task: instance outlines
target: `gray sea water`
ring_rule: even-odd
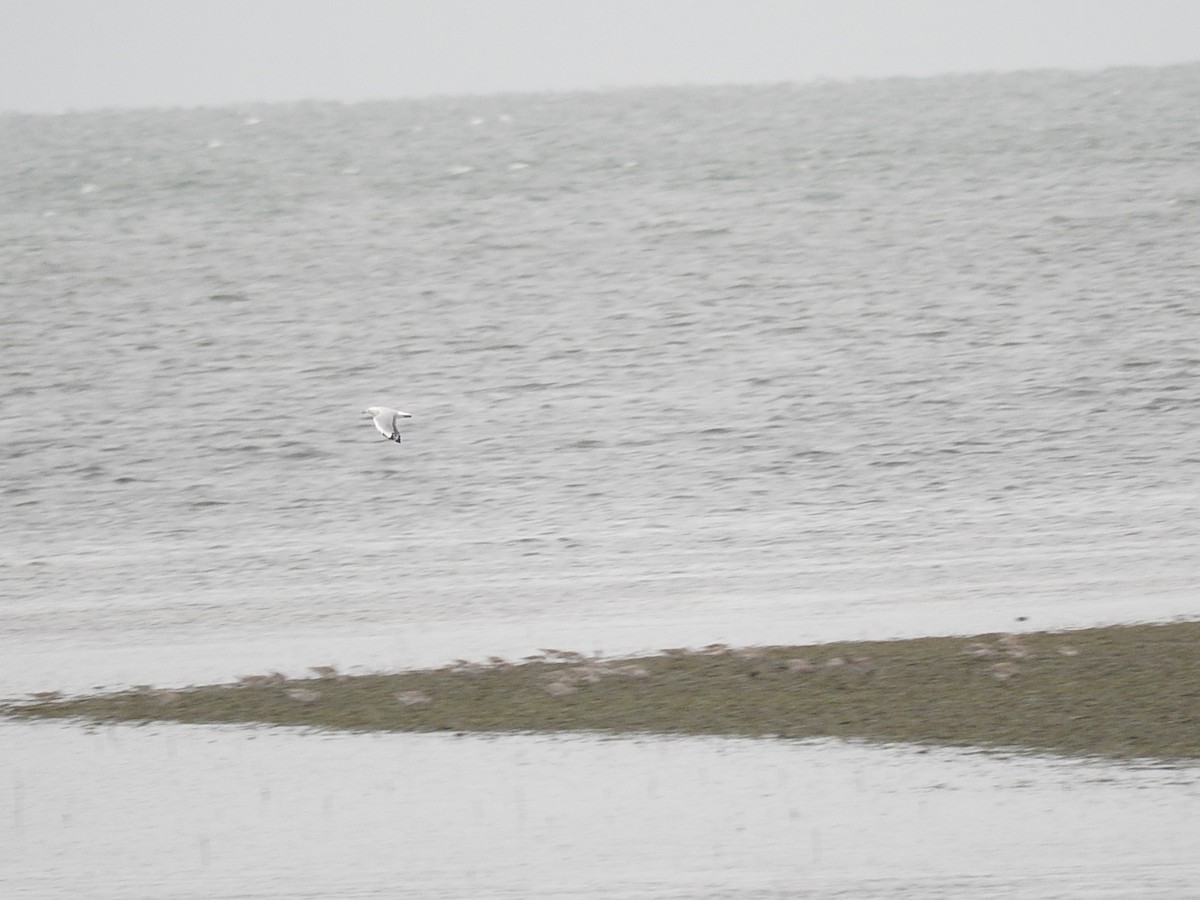
[[[745,644],[906,635],[1075,626],[1196,614],[1200,560],[1200,67],[1050,72],[836,83],[0,117],[0,694],[138,683],[176,684],[333,662],[345,668],[396,668],[552,646],[613,654],[720,641]],[[384,441],[361,410],[387,404],[412,412],[400,445]],[[6,726],[0,734],[30,760],[44,759],[44,734]],[[153,872],[123,896],[172,896]],[[624,894],[680,887],[661,874]],[[457,895],[428,872],[428,897]]]

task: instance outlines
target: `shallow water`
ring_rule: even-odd
[[[772,642],[1008,627],[1023,614],[1034,628],[1193,613],[1199,564],[1200,322],[1194,240],[1200,229],[1195,67],[808,85],[84,114],[0,119],[0,233],[4,544],[0,552],[1,692],[127,680],[191,680],[261,665],[319,663],[409,665],[480,652],[524,652],[545,641],[621,653],[695,641]],[[402,446],[384,442],[360,412],[374,402],[413,412]],[[172,674],[156,662],[164,646],[180,665]]]
[[[1200,308],[1195,250],[1200,218],[1198,70],[1188,67],[832,84],[0,117],[0,500],[0,698],[35,690],[218,681],[275,668],[295,676],[318,664],[391,669],[551,647],[618,654],[721,641],[748,644],[1067,627],[1195,614],[1200,553]],[[512,832],[515,783],[547,811],[554,803],[591,812],[496,844],[537,864],[518,871],[483,846],[476,891],[662,896],[812,889],[904,896],[1026,889],[1025,874],[1072,896],[1105,896],[1103,883],[1176,886],[1180,843],[1108,802],[1194,795],[1134,774],[1080,788],[1078,769],[1054,769],[1045,794],[990,774],[960,793],[922,789],[925,767],[993,765],[868,751],[709,743],[711,781],[750,826],[707,826],[679,744],[344,738],[178,729],[80,731],[62,726],[3,726],[4,757],[19,761],[11,822],[24,849],[12,878],[26,891],[39,870],[51,895],[78,894],[92,869],[113,873],[114,896],[291,896],[329,874],[369,896],[405,883],[388,840],[412,847],[427,897],[465,892],[456,834],[486,846],[469,816],[438,812],[435,789],[412,798],[431,830],[388,817],[343,767],[403,764],[445,784],[444,754],[461,753],[485,824]],[[812,858],[812,827],[795,837],[788,789],[771,781],[777,753],[832,780],[822,811],[840,825],[820,841],[830,880],[792,860],[775,827]],[[854,792],[860,757],[903,784],[891,822],[933,807],[919,853],[906,826],[880,832]],[[378,827],[305,832],[301,806],[279,815],[282,777],[319,820],[339,815],[338,796]],[[978,823],[943,795],[1007,812],[999,851],[933,819]],[[1021,829],[1051,844],[1072,840],[1052,803],[1087,812],[1081,839],[1058,868]],[[413,412],[401,446],[383,440],[359,411],[378,403]],[[162,825],[168,807],[189,809],[182,837],[146,827],[124,796]],[[616,831],[595,806],[624,778],[632,782]],[[654,850],[676,805],[685,812],[677,857]],[[595,771],[539,792],[533,772]],[[188,866],[178,875],[136,853],[140,842]],[[340,861],[356,841],[380,854],[359,868]],[[255,848],[269,858],[258,881],[237,870]],[[151,772],[173,784],[160,803],[148,794]],[[735,878],[712,875],[712,846]],[[271,894],[287,870],[311,875]],[[670,803],[645,795],[652,776]],[[556,846],[571,865],[543,862]]]
[[[734,740],[663,740],[405,735],[346,736],[196,727],[80,727],[47,723],[0,726],[7,764],[0,783],[0,879],[8,898],[181,898],[386,897],[739,898],[826,897],[1181,897],[1200,880],[1200,772],[898,748]]]

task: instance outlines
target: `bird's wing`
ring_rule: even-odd
[[[390,437],[394,430],[395,414],[390,410],[386,410],[381,412],[373,418],[373,422],[378,431],[386,437]]]

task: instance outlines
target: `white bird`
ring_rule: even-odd
[[[398,420],[402,418],[412,418],[411,414],[390,408],[372,406],[365,409],[365,415],[372,417],[377,430],[387,438],[396,442],[401,443],[401,438],[398,428]]]

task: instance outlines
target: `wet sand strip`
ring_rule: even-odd
[[[356,731],[469,732],[581,732],[749,736],[789,738],[833,737],[952,746],[1004,747],[1116,758],[1200,759],[1200,621],[1049,632],[795,646],[674,648],[640,658],[598,659],[551,647],[522,660],[459,661],[439,669],[347,676],[328,666],[316,666],[300,679],[275,672],[244,676],[229,684],[170,689],[141,686],[130,691],[61,698],[52,690],[0,708],[7,717],[76,718],[94,722],[254,723]]]

